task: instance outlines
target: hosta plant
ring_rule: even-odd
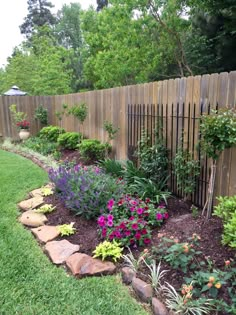
[[[113,240],[112,242],[107,241],[103,241],[105,242],[99,244],[93,252],[94,254],[93,258],[101,257],[102,260],[104,260],[107,258],[109,258],[115,261],[116,262],[120,257],[121,259],[122,255],[123,248],[122,248],[120,243]]]
[[[50,213],[56,209],[56,207],[51,204],[45,204],[36,210],[35,211],[39,213],[45,213],[43,214],[47,213]]]
[[[67,236],[75,234],[76,230],[77,229],[72,226],[74,226],[74,222],[69,223],[71,224],[65,224],[57,226],[57,228],[59,231],[62,237],[63,236]]]

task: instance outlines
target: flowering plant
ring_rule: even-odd
[[[110,240],[119,240],[124,245],[150,245],[151,227],[161,225],[164,219],[168,219],[168,214],[163,204],[157,207],[147,198],[145,202],[138,198],[131,197],[130,195],[124,195],[117,201],[111,198],[108,202],[103,214],[98,219],[98,224],[101,230],[101,234],[103,238],[107,238]]]
[[[30,124],[27,120],[23,120],[16,123],[16,124],[19,129],[24,129],[28,130],[30,126]]]

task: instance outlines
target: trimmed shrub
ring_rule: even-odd
[[[92,139],[86,139],[81,142],[78,147],[82,158],[85,160],[92,160],[96,161],[105,159],[106,155],[110,152],[111,152],[111,145],[107,143],[103,144],[98,140]]]
[[[39,132],[38,136],[42,139],[53,142],[57,142],[59,135],[65,133],[65,129],[61,128],[57,126],[49,126],[42,128]]]
[[[67,149],[73,149],[71,150],[78,148],[78,144],[79,144],[82,138],[82,134],[81,133],[73,132],[68,132],[60,134],[57,140],[58,143],[62,148]]]

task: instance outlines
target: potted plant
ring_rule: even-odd
[[[27,120],[23,120],[21,121],[20,121],[16,123],[17,127],[19,130],[19,136],[21,140],[25,140],[29,138],[30,133],[29,130],[30,124]]]

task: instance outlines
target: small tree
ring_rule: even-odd
[[[120,128],[115,128],[112,123],[108,121],[104,121],[104,122],[103,126],[105,131],[108,133],[108,137],[107,142],[110,143],[111,141],[111,140],[115,139],[116,136]]]
[[[62,110],[60,111],[56,111],[55,114],[59,121],[60,126],[62,129],[62,120],[64,115],[67,114],[68,105],[66,104],[62,104]]]
[[[217,160],[219,159],[220,155],[226,148],[230,148],[236,144],[236,109],[223,108],[217,111],[213,109],[210,115],[203,115],[201,119],[200,127],[201,135],[201,139],[200,144],[202,149],[206,154],[212,160],[211,167],[211,173],[209,183],[207,200],[202,212],[203,214],[207,208],[207,213],[206,218],[209,219],[211,215],[212,211],[212,204],[214,192],[216,170]]]
[[[78,119],[78,120],[81,124],[82,130],[81,129],[82,137],[83,138],[84,129],[83,124],[87,116],[88,112],[88,108],[86,104],[84,103],[79,104],[81,105],[75,105],[68,110],[68,114],[71,114]]]
[[[47,126],[48,124],[48,110],[41,105],[39,105],[38,108],[36,108],[34,116],[34,118],[40,122],[43,126]]]

